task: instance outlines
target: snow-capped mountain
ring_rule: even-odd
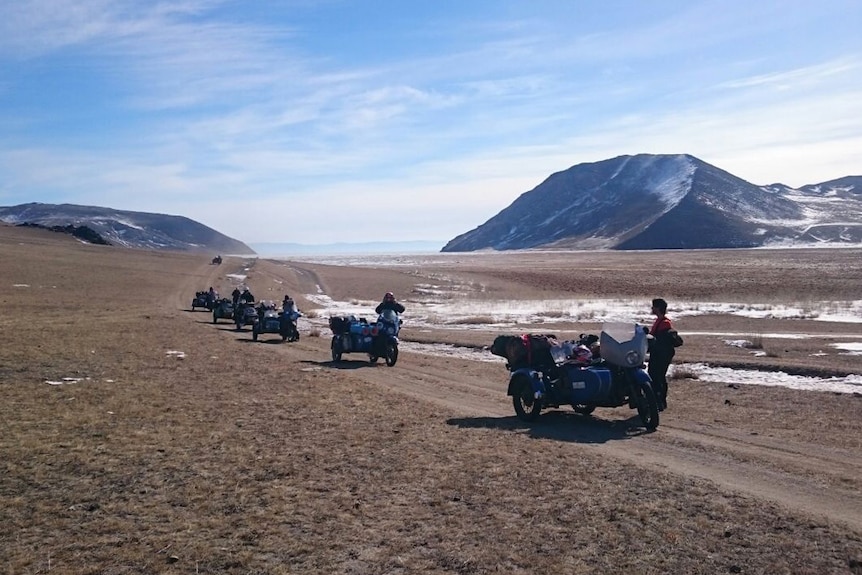
[[[541,248],[548,249],[665,249],[728,248],[838,244],[862,244],[862,176],[851,176],[797,189],[781,184],[757,186],[690,155],[658,155],[640,154],[578,165],[552,175],[534,189],[521,195],[509,206],[480,226],[453,239],[443,247],[444,252]]]
[[[0,221],[15,225],[30,224],[49,228],[73,226],[83,226],[95,232],[110,244],[133,248],[215,252],[231,254],[254,254],[253,250],[240,241],[231,238],[186,217],[151,213],[117,210],[109,208],[68,204],[53,204],[29,203],[8,207],[0,207]]]

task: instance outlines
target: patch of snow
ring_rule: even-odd
[[[13,284],[12,287],[16,287],[17,288],[22,287],[20,288],[27,287],[32,287],[28,284]]]
[[[415,298],[406,300],[405,329],[423,330],[443,325],[456,326],[460,329],[512,329],[514,333],[523,333],[525,324],[534,327],[543,323],[599,323],[621,321],[650,325],[649,301],[614,299],[500,300],[474,301],[462,294],[484,291],[484,285],[428,284],[417,285]],[[836,302],[825,301],[791,305],[779,304],[747,304],[732,302],[675,302],[670,311],[672,319],[690,315],[727,314],[758,318],[802,319],[841,322],[862,323],[862,300]],[[846,378],[817,378],[794,376],[781,372],[764,372],[723,368],[712,368],[702,364],[684,364],[679,367],[690,368],[701,380],[756,385],[777,385],[799,389],[823,391],[862,392],[862,375]],[[328,316],[351,315],[372,319],[377,301],[334,301],[317,285],[317,293],[305,295],[307,299],[319,308],[315,318],[308,318],[309,325],[324,330],[328,329]],[[402,350],[448,358],[459,358],[505,365],[505,360],[482,348],[444,344],[430,344],[402,341]],[[702,335],[728,338],[726,344],[745,348],[751,344],[747,338],[753,333],[713,332],[684,332],[683,335]],[[757,337],[775,339],[809,339],[824,338],[822,333],[757,333]],[[387,261],[390,265],[421,265],[421,258],[398,258],[397,264],[382,256],[376,263]],[[862,352],[862,343],[830,344],[853,353]],[[849,339],[858,340],[860,336],[851,334],[828,335],[831,340]],[[351,259],[354,265],[368,261],[367,257]],[[442,282],[452,282],[450,277],[433,278]],[[461,260],[474,254],[456,254]],[[758,349],[755,354],[766,354]]]
[[[713,367],[698,363],[680,364],[671,368],[676,368],[696,374],[698,381],[733,384],[748,385],[777,386],[809,391],[820,391],[846,393],[862,393],[862,375],[851,375],[844,377],[823,378],[791,375],[780,371],[763,371]]]
[[[835,348],[846,351],[848,355],[862,355],[862,342],[845,342],[841,343],[836,343],[830,344]]]
[[[45,383],[51,385],[61,385],[75,383],[86,380],[90,380],[89,376],[86,378],[80,377],[65,377],[58,381],[56,380],[46,380]]]
[[[668,209],[678,204],[691,188],[692,179],[696,169],[694,164],[685,156],[680,155],[674,158],[672,162],[668,162],[663,171],[655,174],[652,180],[646,184],[648,190],[659,197]]]
[[[134,223],[126,219],[116,218],[116,222],[133,229],[144,231],[145,228]]]

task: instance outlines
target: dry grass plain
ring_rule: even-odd
[[[650,254],[513,254],[444,259],[418,267],[376,269],[227,258],[222,266],[209,266],[209,257],[84,245],[57,233],[0,226],[0,394],[0,572],[14,574],[344,573],[349,574],[459,573],[785,573],[789,574],[862,573],[862,397],[682,380],[672,381],[671,402],[656,433],[644,433],[627,409],[601,410],[588,419],[568,411],[548,412],[532,427],[515,420],[506,393],[503,366],[403,352],[396,367],[369,366],[357,356],[335,366],[329,362],[328,331],[293,344],[251,343],[251,333],[188,310],[193,291],[213,285],[224,294],[233,289],[228,273],[244,273],[256,296],[277,298],[285,290],[297,297],[320,288],[335,299],[375,300],[386,289],[395,289],[408,304],[404,339],[482,345],[494,334],[448,326],[410,333],[409,306],[417,284],[446,281],[479,287],[462,297],[501,298],[535,294],[595,297],[612,288],[621,297],[773,301],[858,300],[860,250],[689,252]],[[774,357],[760,358],[695,335],[680,350],[678,361],[706,361],[823,373],[862,373],[858,358],[811,357],[806,348],[783,343]],[[854,333],[851,325],[704,316],[680,319],[680,330],[800,331]],[[541,326],[577,331],[592,326]],[[81,377],[60,386],[47,382]]]

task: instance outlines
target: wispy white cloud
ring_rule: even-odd
[[[360,10],[354,5],[294,4],[290,9],[198,1],[160,3],[90,0],[74,3],[38,0],[11,5],[0,25],[0,62],[45,66],[61,87],[67,74],[83,85],[76,102],[43,93],[41,105],[29,105],[21,90],[41,87],[34,75],[23,73],[0,79],[0,201],[68,201],[188,215],[246,242],[352,240],[357,226],[393,239],[450,238],[480,224],[552,173],[578,163],[634,153],[690,153],[753,182],[801,185],[857,172],[862,126],[862,83],[858,71],[862,48],[841,36],[841,46],[787,52],[783,27],[796,32],[806,23],[782,3],[699,2],[682,8],[665,3],[610,14],[575,3],[526,9],[510,6],[482,19],[468,17],[488,10],[476,5],[393,23],[370,20],[346,29],[351,38],[333,37],[325,9]],[[354,223],[327,227],[303,217],[291,227],[300,237],[282,238],[280,229],[250,226],[234,217],[234,209],[328,211],[327,218]],[[382,227],[372,224],[381,205],[399,205],[398,216]],[[828,8],[793,4],[818,23]],[[291,17],[259,18],[278,9]],[[397,15],[430,7],[398,8]]]
[[[770,86],[780,89],[797,89],[807,87],[821,87],[825,80],[835,77],[846,76],[853,73],[861,66],[859,60],[855,58],[842,58],[840,59],[789,70],[785,70],[744,78],[734,79],[718,84],[718,88],[734,89]]]

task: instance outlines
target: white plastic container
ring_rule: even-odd
[[[553,360],[558,365],[564,362],[568,359],[566,349],[563,345],[552,345],[550,349],[550,353]]]
[[[605,323],[600,334],[600,354],[607,362],[624,367],[637,367],[643,364],[647,350],[647,338],[642,326],[635,323]]]

